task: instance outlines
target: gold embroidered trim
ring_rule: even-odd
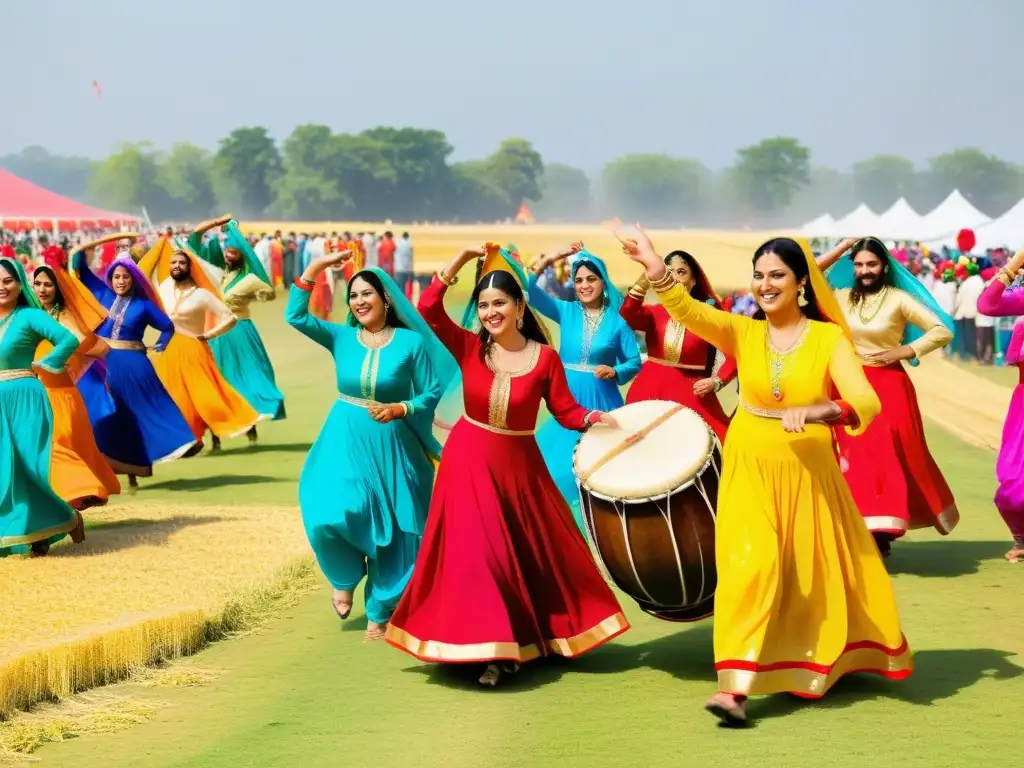
[[[703,365],[693,364],[685,364],[666,360],[648,355],[646,359],[652,362],[669,367],[672,367],[684,370],[702,371],[705,367]]]
[[[488,425],[501,429],[507,429],[507,419],[511,390],[511,379],[526,375],[533,371],[539,359],[541,345],[531,341],[533,348],[529,360],[525,366],[518,371],[512,372],[502,371],[494,365],[491,355],[491,346],[485,356],[487,367],[495,374],[489,392],[488,409]]]
[[[664,350],[666,362],[673,364],[679,363],[682,353],[685,336],[685,327],[678,323],[673,319],[669,319],[665,329]]]
[[[145,351],[146,349],[145,344],[140,341],[133,341],[114,339],[103,339],[112,350],[127,351]]]
[[[567,370],[571,370],[581,372],[593,372],[596,370],[596,366],[580,364],[565,364],[564,367]]]
[[[513,436],[517,437],[524,436],[533,436],[536,430],[512,430],[496,427],[489,424],[485,424],[477,421],[468,416],[462,416],[463,419],[472,425],[492,433],[507,436]]]
[[[12,369],[10,370],[4,370],[0,371],[0,382],[10,381],[28,378],[38,378],[35,372],[29,369]]]

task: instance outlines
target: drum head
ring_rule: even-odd
[[[667,401],[643,401],[624,406],[611,412],[619,425],[618,429],[599,427],[589,430],[578,443],[574,457],[574,471],[584,489],[607,498],[624,500],[647,499],[674,491],[688,484],[700,473],[710,460],[715,446],[714,436],[709,426],[695,411]],[[641,437],[631,444],[627,441],[639,433]]]

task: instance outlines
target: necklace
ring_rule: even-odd
[[[870,310],[870,316],[865,319],[865,306],[869,303],[867,299],[862,299],[858,311],[858,315],[860,320],[863,325],[868,325],[879,313],[886,299],[888,290],[888,286],[883,286],[872,299]]]
[[[596,315],[589,312],[586,307],[581,306],[584,322],[584,327],[583,340],[581,354],[581,363],[587,365],[593,344],[593,340],[606,314],[606,307],[602,306],[601,310]]]
[[[505,375],[511,377],[517,377],[529,371],[535,364],[535,354],[539,349],[539,345],[532,341],[528,340],[526,346],[517,353],[508,353],[517,355],[513,363],[525,358],[526,362],[519,370],[507,371],[498,367],[496,361],[495,344],[488,345],[487,350],[487,363],[489,368],[496,374]]]
[[[385,326],[382,330],[375,332],[369,331],[365,328],[360,328],[359,333],[359,340],[365,347],[373,349],[379,349],[389,343],[394,331],[393,327]]]
[[[765,336],[766,356],[769,367],[771,393],[776,402],[784,400],[781,385],[786,359],[802,345],[810,325],[805,319],[803,326],[793,344],[785,351],[778,350],[771,341],[768,326],[765,322]]]

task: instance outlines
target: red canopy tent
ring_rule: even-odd
[[[111,229],[140,222],[141,216],[105,211],[70,199],[35,185],[0,168],[0,226],[9,230],[25,230],[35,228],[53,231],[72,231],[78,229]]]

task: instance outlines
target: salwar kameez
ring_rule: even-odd
[[[714,652],[720,692],[742,696],[788,692],[811,698],[822,697],[843,674],[869,671],[897,680],[910,675],[913,661],[901,628],[893,587],[878,550],[860,515],[835,459],[830,426],[807,423],[804,432],[787,433],[781,425],[781,409],[829,402],[834,384],[847,402],[840,404],[852,432],[863,432],[879,412],[879,402],[865,377],[851,343],[839,325],[808,320],[803,338],[787,353],[772,352],[766,322],[719,311],[690,297],[682,287],[675,285],[661,289],[660,300],[674,320],[737,360],[741,402],[725,440],[716,529],[717,590],[715,597]],[[770,364],[778,359],[782,365],[780,376],[773,382]]]
[[[381,347],[364,347],[358,327],[330,323],[314,317],[309,310],[311,290],[298,283],[290,289],[286,318],[288,324],[333,354],[339,396],[306,459],[299,480],[299,500],[304,527],[322,572],[335,590],[352,592],[365,577],[366,618],[377,624],[387,624],[409,580],[419,547],[430,499],[435,468],[430,455],[440,449],[430,436],[430,424],[442,389],[419,333],[405,328],[395,328],[388,342]],[[405,405],[407,416],[382,425],[372,418],[367,408],[376,402]]]
[[[606,306],[596,320],[588,317],[582,304],[577,301],[565,301],[554,298],[537,285],[537,277],[533,274],[530,278],[529,298],[533,308],[559,325],[560,331],[559,355],[564,365],[570,393],[584,409],[607,412],[623,406],[623,398],[619,387],[628,384],[639,371],[642,363],[635,335],[617,313],[617,308]],[[545,422],[537,432],[537,443],[553,480],[572,510],[581,531],[585,531],[573,463],[573,455],[582,433],[562,426],[555,418]],[[614,379],[598,379],[594,369],[602,365],[612,368],[615,373]]]
[[[53,415],[45,389],[33,368],[33,357],[40,342],[47,341],[54,346],[49,354],[35,363],[36,368],[55,374],[60,373],[78,346],[78,340],[42,310],[23,306],[15,309],[0,321],[0,557],[28,552],[32,545],[57,543],[78,526],[78,518],[74,510],[53,489],[51,479],[51,454],[53,447]],[[22,290],[31,290],[25,281]]]
[[[420,311],[461,366],[465,414],[454,426],[445,444],[421,547],[411,581],[389,624],[386,640],[395,647],[423,661],[460,663],[506,661],[521,663],[554,653],[573,658],[596,648],[630,628],[614,596],[600,574],[565,501],[549,475],[533,434],[542,399],[560,424],[581,433],[586,428],[588,412],[573,400],[559,356],[549,346],[534,343],[530,365],[516,376],[491,368],[485,344],[473,333],[455,325],[443,307],[444,284],[436,277],[420,299]]]

